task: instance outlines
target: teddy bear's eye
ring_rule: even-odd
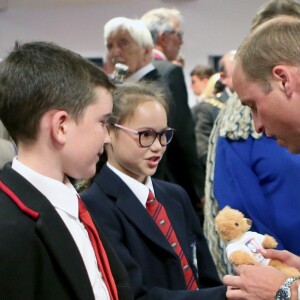
[[[235,223],[235,226],[238,227],[240,225],[237,223]]]

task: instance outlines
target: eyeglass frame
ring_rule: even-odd
[[[171,34],[176,34],[177,37],[181,39],[183,39],[184,32],[183,31],[169,30],[171,31],[166,31],[166,33]]]
[[[172,140],[176,130],[172,128],[168,127],[163,130],[159,132],[155,131],[154,129],[150,128],[146,130],[140,130],[142,131],[135,130],[119,124],[113,123],[112,123],[108,125],[110,125],[115,127],[138,135],[139,137],[139,145],[143,148],[147,148],[153,145],[153,144],[159,135],[159,141],[161,146],[167,146]],[[152,143],[151,144],[146,146],[142,145],[141,141],[141,137],[143,133],[147,132],[150,131],[155,133],[155,138],[154,138]],[[168,140],[165,145],[161,141],[162,136],[167,130],[172,132],[172,135],[169,141]]]

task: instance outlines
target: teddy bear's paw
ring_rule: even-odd
[[[274,267],[280,270],[286,274],[287,276],[292,277],[299,277],[300,275],[300,271],[297,269],[293,267],[288,266],[285,264],[277,260],[271,260],[269,264],[269,265]]]
[[[253,257],[246,252],[242,251],[236,251],[231,254],[229,259],[232,264],[237,265],[244,265],[242,264],[252,265],[254,264],[254,260]]]
[[[266,249],[272,249],[276,248],[278,244],[276,240],[271,236],[266,234],[264,239],[262,243],[262,246]]]

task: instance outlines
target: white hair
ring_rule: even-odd
[[[138,45],[144,48],[151,47],[153,47],[153,42],[152,37],[150,32],[146,26],[141,20],[125,18],[126,17],[117,17],[110,20],[105,24],[104,29],[104,37],[105,44],[106,46],[107,42],[108,39],[111,34],[116,32],[121,29],[126,30],[133,39],[134,41],[138,43]]]
[[[163,8],[159,8],[151,10],[144,14],[141,18],[141,19],[146,25],[150,31],[154,42],[156,45],[157,39],[161,33],[166,32],[170,32],[174,30],[172,22],[172,20],[174,20],[180,25],[182,24],[183,20],[182,14],[181,13],[178,9],[174,8],[167,8],[161,7]]]

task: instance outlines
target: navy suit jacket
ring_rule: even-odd
[[[176,300],[187,299],[225,299],[226,286],[222,286],[218,276],[199,223],[187,194],[180,186],[153,178],[153,184],[156,198],[164,205],[182,248],[199,283],[199,291],[187,291],[183,271],[178,257],[150,215],[126,184],[111,170],[105,164],[95,179],[92,185],[82,196],[83,201],[85,202],[95,221],[98,222],[127,269],[134,292],[135,299],[147,299],[151,300],[160,299]]]
[[[16,172],[7,164],[3,169],[0,180],[17,195],[25,206],[39,214],[38,218],[34,218],[24,212],[0,188],[0,298],[14,300],[29,300],[36,299],[51,300],[55,299],[72,300],[93,300],[94,296],[90,281],[83,261],[79,251],[70,233],[61,218],[47,198],[22,176]],[[98,227],[100,237],[106,251],[118,290],[120,300],[129,300],[133,299],[126,270]]]

